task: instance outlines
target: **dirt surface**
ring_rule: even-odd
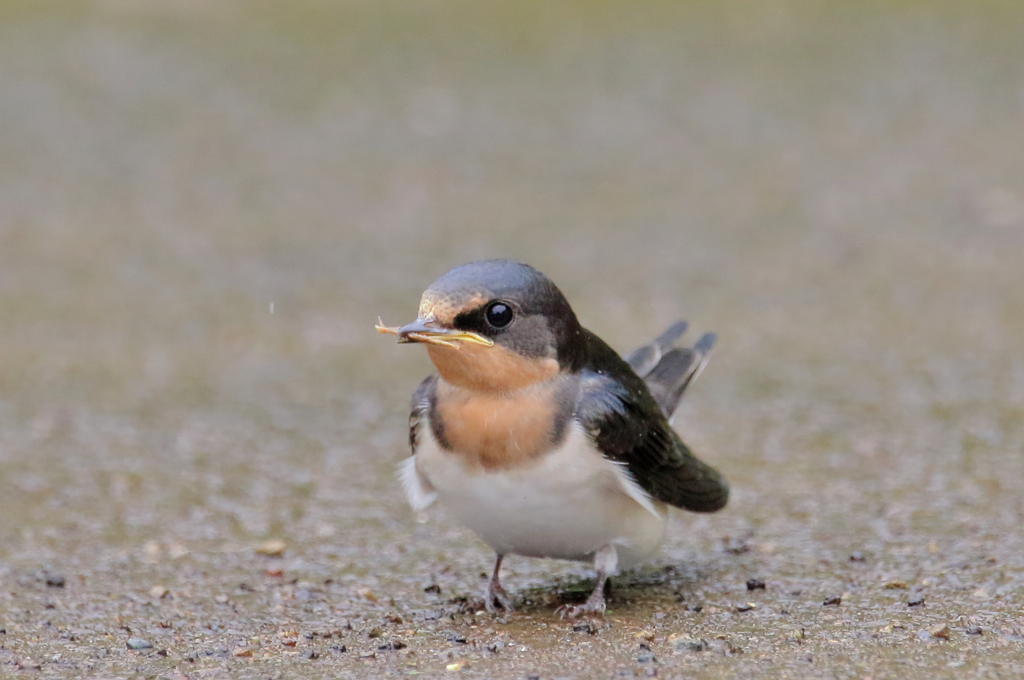
[[[48,678],[507,677],[1020,678],[1024,672],[1024,266],[1024,6],[1019,3],[812,3],[268,2],[107,0],[91,3],[7,2],[0,16],[0,675]],[[422,289],[452,265],[494,255],[533,263],[562,286],[584,324],[626,352],[681,318],[720,335],[715,355],[674,420],[687,442],[732,481],[732,503],[716,516],[675,515],[663,552],[647,566],[614,579],[608,615],[583,622],[558,621],[555,606],[584,598],[592,576],[586,566],[510,557],[503,578],[521,606],[499,618],[464,610],[463,599],[481,592],[491,555],[439,508],[419,524],[405,505],[392,471],[406,453],[407,397],[430,368],[422,350],[375,334],[374,321],[410,322]]]

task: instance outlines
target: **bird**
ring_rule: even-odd
[[[388,327],[378,318],[377,331],[397,335],[398,342],[423,344],[436,370],[413,392],[408,439],[412,454],[399,465],[398,477],[413,511],[420,512],[438,500],[496,553],[494,567],[484,595],[484,609],[513,611],[513,601],[499,580],[502,561],[508,555],[592,562],[597,585],[583,605],[563,605],[555,610],[561,618],[604,614],[607,578],[643,562],[657,551],[664,537],[669,505],[704,514],[725,507],[730,489],[722,474],[693,455],[669,422],[685,390],[706,364],[717,336],[707,332],[691,347],[673,346],[688,326],[684,320],[674,324],[652,342],[623,358],[598,336],[582,327],[566,298],[551,280],[528,264],[494,258],[461,265],[441,276],[422,295],[416,320],[402,327]]]

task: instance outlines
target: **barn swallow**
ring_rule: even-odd
[[[456,267],[432,284],[422,296],[416,321],[396,329],[378,324],[378,331],[397,334],[399,342],[423,343],[437,372],[422,382],[412,397],[409,438],[413,455],[400,465],[399,476],[412,509],[421,511],[438,499],[497,553],[484,601],[486,610],[512,609],[512,601],[498,579],[502,561],[508,554],[592,562],[598,575],[595,589],[583,606],[562,605],[556,613],[570,618],[605,611],[604,586],[609,576],[640,563],[659,548],[665,529],[669,505],[701,513],[717,511],[727,503],[729,488],[721,474],[695,457],[668,423],[687,386],[704,367],[716,336],[707,333],[691,348],[672,347],[686,329],[685,321],[673,325],[657,339],[624,359],[597,336],[582,327],[563,294],[547,277],[528,265],[504,260],[487,260]]]

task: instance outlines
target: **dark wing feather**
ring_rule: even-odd
[[[654,498],[678,507],[697,512],[711,512],[723,508],[728,500],[729,487],[723,477],[714,469],[696,458],[670,426],[663,412],[650,393],[646,384],[619,355],[593,334],[587,332],[590,358],[585,370],[575,415],[608,459],[625,464],[636,482]]]
[[[409,422],[409,443],[413,455],[415,455],[419,441],[420,428],[427,424],[427,417],[430,407],[431,400],[436,381],[436,375],[431,375],[422,381],[412,395]]]

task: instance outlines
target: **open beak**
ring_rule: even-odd
[[[399,343],[415,342],[439,345],[459,349],[459,342],[469,342],[489,347],[494,345],[493,341],[476,333],[451,329],[437,328],[427,325],[434,322],[425,322],[420,319],[401,327],[385,327],[379,318],[375,327],[378,332],[397,335]]]

